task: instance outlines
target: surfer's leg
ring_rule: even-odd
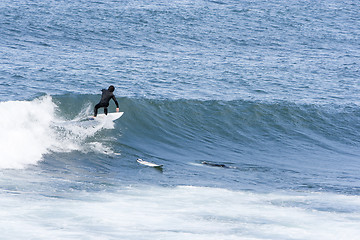
[[[94,117],[96,117],[98,112],[98,108],[102,107],[99,105],[101,104],[97,104],[96,106],[95,104],[94,111]]]
[[[108,110],[107,107],[104,107],[104,114],[107,115],[108,114]]]

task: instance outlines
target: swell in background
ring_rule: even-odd
[[[41,92],[49,94],[80,93],[98,93],[99,89],[111,84],[121,87],[123,96],[151,98],[229,100],[271,100],[276,99],[299,103],[341,103],[345,105],[359,102],[357,95],[359,91],[359,45],[360,33],[357,27],[359,20],[359,5],[350,0],[342,1],[323,1],[315,3],[311,1],[290,2],[286,1],[210,1],[206,0],[190,1],[151,1],[146,0],[130,1],[31,1],[5,1],[0,2],[0,34],[1,40],[0,85],[4,90],[0,95],[1,100],[21,100],[31,98]]]

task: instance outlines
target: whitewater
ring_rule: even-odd
[[[148,0],[126,1],[99,0],[95,1],[11,1],[0,2],[0,191],[0,223],[1,239],[276,239],[358,239],[360,220],[360,110],[359,93],[360,87],[359,6],[356,1],[265,1],[202,0],[156,1]],[[100,100],[101,90],[113,84],[123,116],[114,122],[110,120],[89,121],[95,104]],[[138,164],[137,158],[164,166],[155,168]],[[109,112],[115,112],[115,104],[110,101]]]

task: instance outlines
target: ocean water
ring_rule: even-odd
[[[0,221],[1,239],[261,239],[358,239],[360,232],[360,16],[360,6],[357,1],[217,0],[133,0],[74,0],[1,0],[0,5],[0,149]],[[124,114],[119,120],[85,121],[100,98],[101,89],[116,86],[115,94]],[[137,164],[138,158],[164,166],[159,169]],[[115,104],[111,101],[109,111],[115,111]]]

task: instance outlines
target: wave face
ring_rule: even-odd
[[[162,164],[172,164],[174,169],[185,169],[201,176],[196,182],[218,186],[235,187],[246,185],[250,188],[254,185],[266,187],[301,189],[324,189],[331,191],[342,191],[354,193],[360,190],[353,184],[358,178],[355,170],[358,166],[360,153],[359,148],[360,142],[358,137],[360,113],[359,109],[356,105],[347,107],[334,106],[300,105],[283,102],[266,103],[257,101],[242,101],[157,100],[123,98],[121,102],[121,107],[126,113],[117,126],[123,129],[123,135],[118,139],[132,154],[156,160]],[[197,164],[223,168],[224,174],[218,173],[203,173],[196,168]],[[328,183],[327,178],[337,178],[337,182]]]
[[[176,173],[168,183],[177,185],[187,182],[194,184],[232,188],[261,186],[267,188],[294,189],[313,188],[331,191],[358,192],[350,180],[358,177],[353,170],[358,164],[360,142],[356,134],[359,128],[358,120],[360,116],[358,106],[348,107],[301,105],[286,103],[270,103],[243,101],[164,100],[123,98],[119,99],[121,110],[125,112],[124,116],[115,122],[101,121],[84,121],[92,112],[92,107],[98,99],[98,95],[81,95],[67,94],[50,97],[46,96],[30,101],[3,102],[0,109],[10,117],[1,119],[3,155],[0,168],[23,168],[29,164],[35,164],[42,160],[43,164],[54,164],[59,155],[72,165],[78,163],[76,159],[84,159],[83,168],[95,167],[108,157],[112,158],[109,171],[124,171],[127,167],[133,170],[136,158],[141,158],[161,164],[172,171],[188,171],[185,175]],[[125,173],[124,178],[130,181],[139,181],[138,174]],[[339,178],[337,183],[321,183],[321,179],[335,176]],[[89,156],[99,158],[98,162],[85,162]],[[243,178],[243,182],[239,184],[239,178]],[[162,181],[154,178],[149,181]],[[213,176],[214,171],[221,171]],[[314,177],[319,179],[314,183]],[[150,180],[144,177],[143,181]]]

